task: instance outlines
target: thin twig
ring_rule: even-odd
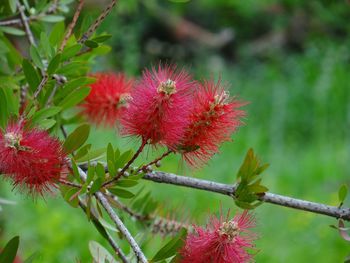
[[[68,40],[72,34],[74,28],[76,24],[80,14],[83,6],[84,4],[84,0],[79,0],[79,2],[75,12],[72,20],[68,27],[67,31],[61,44],[59,50],[59,52],[62,52],[67,43]]]
[[[319,203],[312,202],[303,200],[280,195],[271,193],[266,193],[258,199],[264,202],[275,204],[281,206],[302,210],[318,214],[321,214],[336,218],[341,218],[345,220],[350,221],[350,208],[340,208]],[[167,173],[161,172],[155,172],[146,174],[143,178],[144,179],[156,182],[176,185],[198,189],[217,193],[233,197],[236,191],[236,185],[230,185],[204,180]]]
[[[104,10],[100,15],[89,28],[82,36],[78,42],[78,43],[82,44],[87,40],[88,40],[91,35],[93,34],[103,21],[106,17],[111,11],[116,4],[117,2],[117,0],[112,0],[111,2]]]
[[[67,131],[65,129],[63,125],[60,125],[60,128],[63,135],[65,139],[68,137]]]
[[[30,44],[34,46],[36,46],[36,43],[33,35],[29,26],[28,19],[24,12],[25,8],[22,4],[21,6],[20,0],[17,0],[16,4],[18,9],[20,13],[20,17],[23,25],[25,29],[26,35]]]
[[[59,0],[53,0],[53,2],[49,8],[48,9],[47,13],[50,14],[55,13],[57,11],[59,4]]]
[[[26,100],[28,89],[28,84],[26,84],[20,87],[20,100],[19,102],[20,108],[19,112],[22,114],[24,112],[26,104]]]
[[[59,183],[69,186],[77,188],[82,188],[82,185],[71,182],[61,179],[60,178]]]
[[[45,71],[42,79],[39,85],[34,94],[33,99],[35,100],[38,96],[42,90],[43,88],[46,84],[49,78],[48,77],[45,73]]]
[[[115,212],[111,206],[108,201],[101,192],[96,192],[95,195],[96,198],[104,208],[112,220],[115,224],[117,228],[126,239],[130,245],[134,252],[138,261],[138,262],[147,263],[148,261],[133,237],[120,219]],[[81,178],[85,181],[87,177],[86,173],[79,167],[78,166],[78,170]]]
[[[16,25],[20,25],[22,24],[22,20],[18,18],[14,18],[16,19],[12,19],[0,21],[0,26],[5,26]],[[27,20],[31,20],[33,19],[29,19]]]
[[[109,243],[114,250],[117,256],[121,259],[123,263],[129,263],[129,262],[124,254],[121,249],[116,242],[112,237],[106,230],[106,232],[108,240]],[[96,212],[91,211],[90,214],[91,219],[96,222],[99,222],[98,217],[95,213]],[[79,205],[86,214],[87,208],[87,207],[80,199],[79,201]]]
[[[152,218],[151,219],[148,215],[144,215],[136,212],[131,209],[126,205],[119,200],[116,196],[107,191],[107,193],[106,195],[109,200],[110,198],[112,203],[113,202],[122,210],[128,214],[132,217],[136,219],[136,220],[143,221],[151,220]]]
[[[54,1],[51,5],[47,10],[46,12],[41,13],[37,15],[32,15],[26,18],[28,22],[37,20],[46,15],[56,13],[56,12],[58,8],[58,0],[54,0]],[[9,19],[0,21],[0,26],[6,26],[17,25],[21,26],[23,24],[22,19],[18,18],[12,18],[14,19]]]
[[[138,261],[138,262],[147,263],[148,261],[147,259],[141,250],[139,246],[128,230],[120,219],[114,211],[113,209],[107,200],[101,192],[96,192],[95,195],[97,199],[101,204],[104,208],[118,229],[121,233],[126,239],[128,241],[134,252]]]
[[[119,180],[119,178],[123,176],[124,173],[137,158],[140,155],[147,143],[147,140],[143,139],[142,138],[142,142],[139,148],[133,156],[122,169],[114,178],[106,182],[101,186],[103,187],[107,187],[114,182],[118,180]]]
[[[139,168],[137,172],[142,171],[143,171],[149,166],[156,164],[156,163],[164,158],[170,154],[174,152],[172,150],[168,150],[168,151],[162,154],[162,155],[151,162],[148,162],[150,163],[143,165],[140,169]]]

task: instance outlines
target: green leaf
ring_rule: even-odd
[[[61,55],[59,52],[50,62],[47,69],[47,73],[50,75],[51,75],[55,72],[59,65],[61,60]]]
[[[109,34],[104,34],[106,35],[101,35],[93,38],[90,40],[98,43],[100,43],[104,42],[113,36]]]
[[[18,115],[18,108],[19,108],[17,96],[14,95],[12,88],[8,87],[0,87],[0,127],[5,127],[11,117]]]
[[[70,80],[62,87],[58,90],[54,99],[55,103],[57,104],[61,102],[61,101],[65,99],[75,90],[80,87],[83,87],[93,83],[96,82],[96,78],[82,77],[80,78]]]
[[[70,47],[65,48],[63,52],[62,51],[62,55],[61,60],[64,61],[68,60],[73,57],[81,50],[82,46],[81,44],[76,44]]]
[[[45,32],[41,32],[40,37],[40,44],[43,50],[44,51],[47,58],[51,58],[54,54],[54,50],[50,43],[50,42],[46,33]]]
[[[96,56],[101,56],[106,54],[110,52],[111,51],[111,47],[107,45],[101,45],[92,50],[91,54],[95,55]]]
[[[122,198],[129,199],[133,198],[136,195],[131,192],[124,189],[118,188],[109,188],[108,191],[109,191],[113,194]]]
[[[69,187],[64,193],[62,191],[62,193],[64,196],[64,200],[73,207],[75,208],[79,206],[79,194],[81,191],[81,189],[73,187]],[[61,187],[62,189],[62,186]]]
[[[107,163],[108,171],[110,176],[112,177],[116,176],[117,172],[116,167],[115,169],[115,165],[112,161],[108,160]]]
[[[157,262],[168,258],[174,256],[183,245],[184,242],[187,235],[187,230],[184,228],[182,228],[180,232],[164,246],[160,249],[152,259],[151,261],[153,262]]]
[[[39,257],[40,253],[39,252],[35,252],[31,254],[24,262],[25,263],[31,263],[35,262],[35,260]]]
[[[116,160],[116,168],[119,169],[117,168],[122,168],[127,162],[128,161],[130,160],[133,155],[133,151],[131,150],[129,150],[125,152]]]
[[[76,105],[82,101],[89,95],[91,88],[87,87],[81,87],[83,88],[79,88],[70,93],[67,97],[58,104],[59,107],[60,105],[63,109],[67,109]]]
[[[90,241],[89,244],[89,249],[92,256],[94,262],[100,262],[117,263],[117,262],[113,257],[103,246],[98,243],[94,241]]]
[[[19,236],[16,236],[10,240],[2,251],[0,255],[0,263],[7,263],[14,262],[17,252],[19,245]]]
[[[8,0],[9,4],[12,14],[14,14],[15,13],[17,9],[16,4],[16,0]]]
[[[41,69],[44,69],[44,66],[42,60],[38,51],[37,48],[32,45],[30,47],[30,55],[35,65]]]
[[[90,131],[90,126],[87,124],[83,124],[75,129],[67,138],[63,145],[64,148],[66,153],[68,154],[73,152],[78,149],[85,143],[88,138]]]
[[[243,162],[237,174],[237,179],[238,185],[235,192],[234,197],[236,205],[244,209],[252,209],[256,207],[262,203],[258,199],[269,190],[269,189],[261,184],[262,180],[259,176],[269,165],[260,165],[260,161],[254,153],[252,149],[249,149]]]
[[[85,145],[79,149],[77,153],[75,154],[74,159],[78,160],[78,159],[83,157],[88,154],[89,150],[90,150],[92,145],[91,144],[87,144]]]
[[[90,151],[84,156],[75,160],[79,163],[84,163],[90,161],[96,160],[102,158],[104,155],[106,150],[105,148],[101,148],[101,149],[92,150]]]
[[[56,120],[52,119],[45,119],[38,123],[37,127],[38,127],[44,130],[47,130],[51,128],[56,124]]]
[[[89,165],[88,168],[87,176],[86,181],[86,183],[84,184],[89,185],[94,178],[95,174],[95,166]]]
[[[95,170],[96,170],[96,175],[97,173],[98,178],[102,178],[103,181],[105,178],[105,170],[104,166],[100,163],[97,163]]]
[[[53,46],[57,46],[60,43],[64,36],[65,26],[64,22],[59,22],[54,25],[49,37],[50,44]]]
[[[37,71],[36,70],[32,64],[27,59],[23,59],[22,65],[25,77],[33,93],[36,90],[40,83],[40,78]]]
[[[132,187],[137,185],[138,183],[139,182],[135,180],[125,179],[121,179],[117,181],[116,185],[122,187]]]
[[[1,31],[7,34],[18,36],[24,36],[25,34],[25,32],[24,31],[17,28],[6,26],[0,26],[0,31]]]
[[[39,20],[44,22],[55,23],[60,22],[65,20],[64,16],[54,15],[44,15],[46,16],[42,16],[38,18]]]
[[[113,163],[115,162],[114,151],[113,147],[111,143],[109,143],[107,147],[107,161],[111,161]]]
[[[345,200],[348,192],[348,188],[346,184],[343,184],[339,189],[338,194],[339,202],[342,204]]]
[[[43,120],[51,117],[54,116],[59,113],[62,109],[63,108],[59,107],[53,106],[54,107],[46,108],[45,108],[35,113],[32,118],[31,121],[32,124],[36,124]]]
[[[99,177],[93,182],[93,183],[90,189],[90,193],[93,194],[97,192],[101,187],[104,181],[103,182],[103,178]]]
[[[84,42],[85,46],[86,46],[90,48],[97,48],[99,46],[97,42],[91,40],[87,40]]]
[[[74,178],[80,183],[82,183],[83,182],[80,176],[79,172],[78,167],[74,160],[71,160],[72,167],[73,173]]]

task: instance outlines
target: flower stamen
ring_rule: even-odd
[[[219,227],[218,232],[220,236],[226,236],[230,242],[231,241],[235,238],[235,237],[239,235],[239,228],[237,222],[230,220],[232,221],[227,222],[223,222],[221,226]]]
[[[22,139],[22,138],[21,134],[17,134],[13,132],[9,132],[4,135],[5,142],[5,146],[8,147],[16,149],[19,149],[20,147],[20,142]]]
[[[164,93],[164,94],[169,96],[176,93],[177,92],[176,87],[176,82],[170,79],[166,80],[168,81],[162,82],[161,82],[157,89],[157,92],[160,93]]]

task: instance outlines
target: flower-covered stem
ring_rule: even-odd
[[[266,193],[258,199],[261,201],[281,206],[287,207],[319,214],[325,215],[336,218],[341,218],[347,221],[350,221],[350,208],[341,208],[313,202],[303,200],[285,196],[271,193]],[[211,181],[204,180],[167,173],[161,172],[152,172],[154,173],[149,173],[144,176],[143,179],[161,183],[171,184],[193,188],[217,193],[230,196],[234,196],[236,189],[236,185],[231,185],[219,183]]]
[[[97,199],[106,211],[118,229],[121,233],[126,239],[129,243],[133,250],[136,256],[137,260],[137,262],[147,263],[148,261],[147,259],[141,250],[139,246],[128,230],[120,219],[114,211],[108,201],[101,192],[96,192],[95,195]]]
[[[133,156],[126,164],[118,174],[112,179],[104,183],[102,187],[105,187],[120,179],[120,177],[122,177],[124,173],[131,165],[137,158],[140,155],[147,143],[147,140],[143,139],[142,138],[142,142],[139,148]]]
[[[182,228],[184,228],[188,229],[188,232],[192,230],[191,226],[183,222],[172,219],[166,218],[161,216],[153,215],[144,215],[137,212],[133,210],[129,207],[120,201],[119,198],[112,194],[107,191],[106,196],[108,200],[110,203],[114,203],[116,206],[135,219],[139,221],[144,222],[151,224],[152,224],[152,228],[154,232],[160,232],[164,234],[172,233],[177,232]]]
[[[168,150],[168,151],[164,153],[159,157],[152,161],[147,164],[144,165],[140,168],[139,168],[137,172],[141,171],[146,170],[147,167],[156,164],[167,156],[171,154],[172,152],[173,154],[173,150]]]
[[[116,4],[117,2],[117,0],[112,0],[111,2],[104,10],[100,15],[89,28],[82,36],[78,42],[79,43],[83,44],[86,40],[88,40],[91,35],[93,34],[103,21],[108,15]]]
[[[76,24],[80,14],[83,6],[84,4],[84,0],[78,0],[79,2],[74,14],[73,18],[71,22],[68,27],[67,31],[62,42],[58,51],[61,52],[62,52],[67,43],[68,40],[72,34],[74,28]]]
[[[106,231],[107,236],[108,240],[109,243],[114,250],[116,254],[121,260],[124,263],[129,263],[128,259],[126,257],[121,249],[116,242],[108,232]],[[93,211],[91,211],[90,216],[92,220],[92,221],[99,222],[98,218]],[[86,214],[86,212],[87,207],[80,199],[79,201],[79,205]]]

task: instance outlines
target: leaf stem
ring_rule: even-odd
[[[102,185],[102,187],[106,187],[113,183],[113,182],[117,181],[122,177],[124,173],[131,165],[137,158],[140,155],[147,143],[147,140],[143,139],[142,138],[142,142],[139,148],[135,153],[132,158],[131,158],[117,175],[112,179],[106,182]]]
[[[143,165],[142,167],[137,170],[137,172],[145,170],[147,167],[155,164],[159,161],[163,159],[167,156],[171,154],[172,153],[174,152],[172,150],[168,150],[168,151],[164,153],[159,157],[152,161],[147,164]]]

